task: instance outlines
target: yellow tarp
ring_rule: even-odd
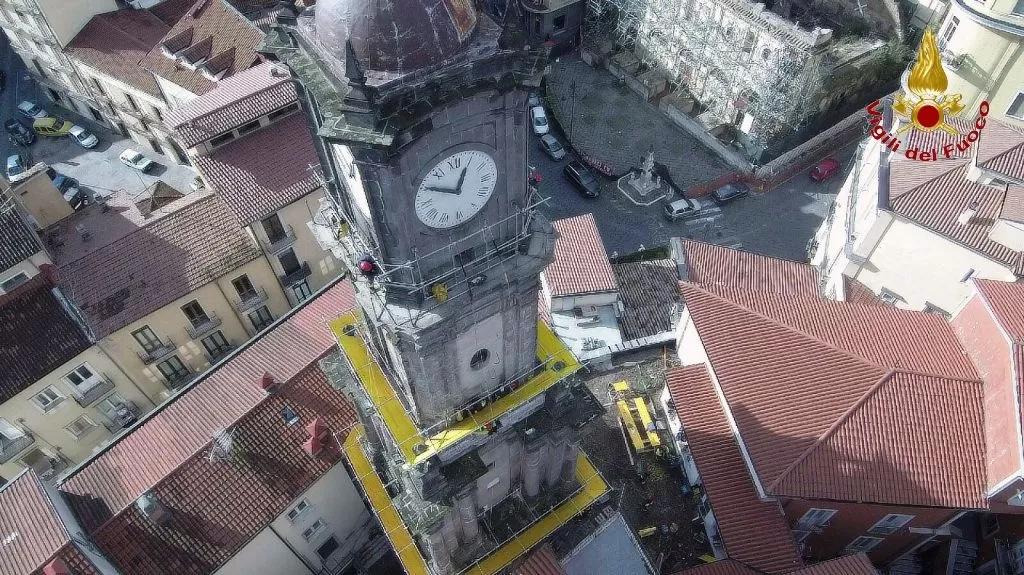
[[[639,433],[633,417],[626,400],[620,400],[615,403],[619,414],[620,420],[625,427],[636,451],[642,451],[647,448],[642,437]]]
[[[463,572],[469,575],[493,575],[527,552],[561,526],[588,507],[608,491],[608,486],[582,450],[578,455],[576,473],[581,489],[567,501],[554,509],[528,528],[479,562]],[[428,575],[427,563],[414,542],[410,533],[393,506],[386,489],[367,458],[359,442],[366,434],[361,424],[350,433],[344,444],[344,450],[356,476],[405,569],[411,575]]]
[[[642,424],[642,428],[645,432],[649,443],[652,447],[656,447],[661,444],[660,437],[655,431],[651,431],[652,427],[652,419],[647,408],[646,401],[642,398],[634,398],[634,403]]]
[[[620,420],[625,428],[636,452],[642,452],[657,447],[661,445],[660,437],[656,431],[652,431],[652,419],[645,400],[633,392],[627,381],[620,381],[613,384],[613,393],[616,400],[616,405]]]
[[[419,463],[452,446],[486,424],[494,421],[519,405],[535,397],[565,377],[581,369],[580,363],[543,322],[538,322],[537,347],[537,357],[545,366],[544,370],[530,379],[522,386],[467,418],[428,438],[423,437],[407,413],[381,369],[363,340],[358,334],[346,335],[345,327],[360,323],[358,312],[350,312],[329,323],[342,349],[406,459],[410,463]],[[421,443],[425,448],[418,456],[413,448]],[[554,367],[560,363],[565,365],[561,370],[555,371]]]

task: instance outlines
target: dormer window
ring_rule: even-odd
[[[162,55],[167,58],[172,60],[177,58],[174,52],[168,48],[166,44],[161,44],[160,49]]]
[[[220,71],[216,73],[211,72],[210,69],[205,66],[201,66],[200,70],[205,78],[211,81],[215,82],[223,78],[227,71],[226,69]]]
[[[206,61],[206,59],[201,59],[195,62],[192,62],[187,59],[188,58],[183,56],[179,58],[179,63],[190,70],[195,71],[199,69]]]

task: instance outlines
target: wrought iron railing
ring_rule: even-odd
[[[72,395],[76,402],[82,407],[87,407],[101,398],[101,397],[116,386],[109,378],[103,377],[96,383],[83,392],[78,392]]]
[[[282,234],[274,238],[268,237],[266,247],[267,251],[274,253],[279,252],[294,244],[296,240],[296,236],[291,226],[284,226]]]
[[[177,347],[171,338],[166,338],[162,340],[159,340],[157,344],[149,349],[144,349],[138,352],[139,357],[146,365],[151,364],[175,352]]]
[[[110,433],[115,434],[129,426],[137,420],[139,413],[139,409],[135,403],[130,401],[124,401],[119,403],[112,412],[106,413],[107,422],[105,422],[105,426]]]
[[[245,293],[241,294],[235,300],[235,306],[241,314],[247,312],[266,302],[268,298],[266,291],[261,287]]]
[[[9,461],[15,456],[29,446],[34,442],[34,438],[31,433],[23,430],[23,435],[17,438],[11,439],[4,437],[0,437],[0,463],[5,463]]]
[[[216,313],[211,313],[192,321],[192,325],[186,326],[186,330],[191,339],[199,339],[212,331],[221,325],[221,320]]]
[[[311,270],[308,262],[303,262],[297,269],[280,276],[282,284],[286,286],[291,286],[307,278],[311,275]]]

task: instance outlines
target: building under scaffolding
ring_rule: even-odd
[[[799,12],[787,2],[773,2],[775,10],[790,15],[784,18],[761,3],[740,0],[589,0],[583,39],[589,48],[612,58],[618,54],[618,64],[651,75],[658,74],[667,82],[681,111],[700,120],[717,137],[731,132],[739,149],[753,156],[781,135],[799,129],[810,117],[830,105],[826,79],[840,69],[875,57],[883,40],[858,38],[837,40],[834,36],[835,12],[808,9]],[[898,14],[896,26],[879,26],[876,30],[898,30]],[[865,2],[858,2],[859,12],[867,14]]]
[[[607,485],[579,447],[578,428],[602,408],[574,375],[582,365],[538,318],[539,273],[552,261],[555,231],[536,210],[538,195],[528,184],[526,90],[537,86],[549,58],[544,48],[530,50],[519,27],[523,19],[509,9],[500,22],[463,0],[437,3],[415,0],[357,5],[341,0],[321,0],[298,15],[284,8],[264,47],[293,73],[303,107],[316,138],[328,197],[310,223],[320,242],[346,264],[354,283],[358,310],[330,322],[341,350],[323,360],[322,368],[353,400],[363,424],[343,441],[349,467],[409,574],[491,574],[504,571],[522,554],[607,493]]]

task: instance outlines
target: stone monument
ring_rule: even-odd
[[[643,206],[648,206],[663,199],[669,198],[673,193],[672,187],[661,180],[660,176],[654,173],[654,152],[653,145],[642,161],[639,170],[633,170],[620,178],[617,183],[618,189],[631,201],[635,204]]]

